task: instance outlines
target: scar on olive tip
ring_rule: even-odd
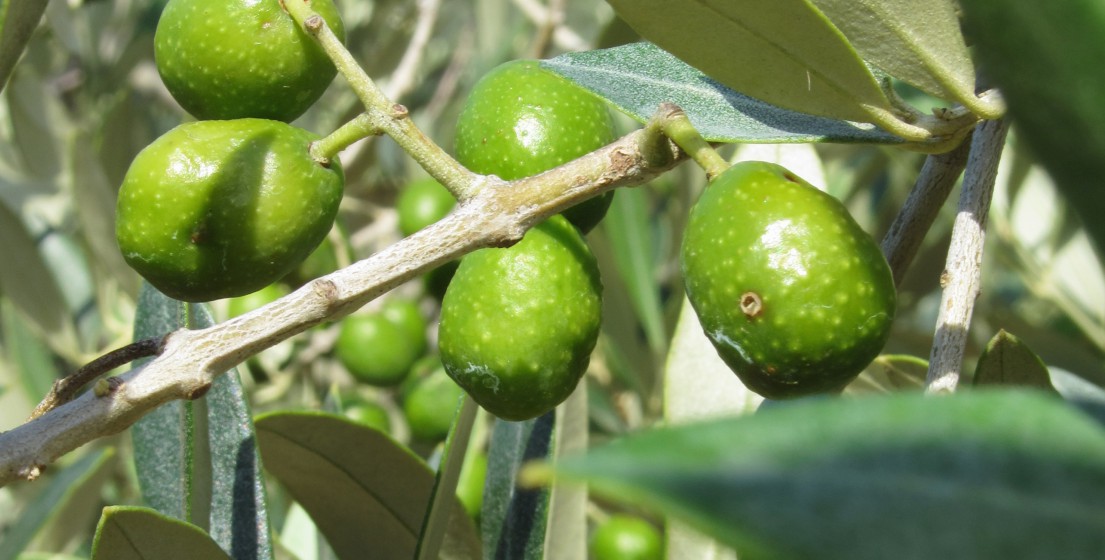
[[[763,313],[763,303],[761,298],[756,292],[746,292],[740,296],[739,302],[741,311],[749,318],[753,318],[757,317]]]
[[[193,230],[189,238],[191,243],[195,245],[202,244],[207,238],[207,228],[206,223],[201,223]]]
[[[792,182],[799,183],[800,181],[797,176],[792,173],[788,171],[787,171],[783,173],[783,177],[787,180]]]

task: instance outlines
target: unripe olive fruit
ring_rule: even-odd
[[[412,182],[405,187],[398,197],[396,204],[399,222],[399,229],[403,236],[408,236],[442,219],[454,208],[456,201],[452,195],[443,185],[431,178],[424,178]]]
[[[128,170],[117,198],[116,238],[126,262],[155,287],[170,297],[187,301],[206,301],[249,294],[281,278],[316,248],[332,226],[342,195],[344,176],[336,159],[327,167],[316,162],[307,151],[315,135],[281,122],[258,119],[185,123],[164,134],[139,153]]]
[[[448,376],[443,367],[439,367],[428,375],[422,378],[410,389],[403,402],[403,410],[414,438],[419,440],[436,442],[444,440],[448,434],[464,391]]]
[[[686,291],[705,332],[723,359],[748,387],[767,398],[780,399],[839,390],[876,357],[887,340],[895,312],[896,294],[890,268],[874,240],[859,226],[839,201],[820,191],[779,165],[763,162],[739,162],[713,180],[692,209],[680,253]]]
[[[492,70],[475,85],[458,118],[455,143],[457,160],[473,171],[512,180],[536,175],[586,154],[612,142],[615,138],[612,118],[604,102],[589,92],[552,72],[542,69],[537,61],[521,60],[505,63]],[[568,209],[564,214],[575,226],[585,233],[594,227],[604,216],[613,196],[612,191]]]
[[[390,419],[385,408],[379,404],[375,402],[364,400],[357,400],[346,405],[342,412],[344,416],[355,422],[369,427],[381,432],[391,434],[391,429]]]
[[[409,311],[393,307],[392,311],[381,310],[376,312],[351,315],[343,320],[335,348],[336,355],[344,366],[357,380],[374,386],[389,387],[399,385],[407,378],[412,367],[424,353],[427,345],[424,320],[418,318],[421,328],[416,325],[416,320],[408,315]]]
[[[227,308],[228,314],[231,318],[239,316],[260,308],[288,294],[289,290],[284,286],[278,283],[274,283],[264,287],[252,293],[229,299]]]
[[[555,216],[527,232],[523,239],[512,247],[483,249],[464,257],[442,301],[439,345],[442,361],[449,375],[488,411],[504,419],[517,421],[537,417],[567,399],[586,369],[599,332],[601,312],[601,283],[595,259],[578,231],[561,216]]]
[[[426,333],[428,326],[427,322],[417,304],[412,300],[400,298],[389,298],[380,308],[379,313],[388,320],[402,329],[413,343],[417,351],[418,356],[422,356],[426,350],[427,344]]]
[[[162,13],[155,33],[154,49],[157,67],[167,88],[184,109],[199,119],[230,119],[251,117],[290,121],[299,116],[318,99],[336,74],[335,67],[314,39],[298,27],[283,7],[282,0],[169,0]],[[344,26],[332,0],[309,0],[310,8],[318,13],[339,38],[344,39]]]
[[[659,531],[647,521],[630,515],[619,514],[612,516],[598,526],[593,533],[589,545],[590,560],[661,560],[663,556],[663,540]]]

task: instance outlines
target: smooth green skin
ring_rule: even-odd
[[[444,218],[456,206],[456,200],[443,185],[431,178],[425,178],[413,182],[406,187],[397,199],[396,204],[399,220],[399,228],[402,235],[408,236]],[[426,291],[439,300],[443,298],[446,289],[459,263],[455,261],[440,266],[425,274],[423,278]]]
[[[475,85],[458,118],[455,143],[457,160],[471,170],[483,174],[492,174],[506,180],[515,180],[539,174],[593,151],[615,141],[612,117],[603,101],[567,80],[540,67],[538,61],[520,60],[505,63],[492,70]],[[584,233],[590,231],[605,215],[614,195],[612,191],[567,209],[563,214]]]
[[[343,415],[356,423],[364,425],[390,435],[391,428],[390,419],[386,410],[380,405],[374,402],[368,401],[358,401],[346,406],[343,411]]]
[[[886,342],[895,311],[896,295],[891,272],[877,244],[853,219],[842,204],[776,164],[761,162],[738,163],[712,181],[692,210],[682,246],[682,267],[687,295],[698,314],[704,330],[724,360],[748,387],[767,398],[780,399],[839,390],[877,356]],[[763,304],[759,314],[748,315],[740,308],[743,295],[757,293]]]
[[[450,261],[430,271],[423,276],[423,281],[426,293],[439,301],[443,299],[449,285],[459,265],[459,261]]]
[[[398,385],[404,381],[425,347],[424,333],[419,337],[412,337],[408,330],[379,313],[348,316],[343,321],[335,349],[336,355],[343,365],[358,381],[378,387],[389,387]]]
[[[403,410],[414,438],[422,441],[437,442],[445,439],[452,425],[460,399],[464,392],[447,374],[443,367],[439,367],[417,382],[407,395],[403,403]]]
[[[181,106],[198,119],[230,119],[251,117],[290,121],[301,115],[321,96],[336,74],[336,68],[315,41],[295,25],[278,0],[170,0],[161,15],[155,34],[155,60],[164,83]],[[339,13],[331,0],[310,0],[311,8],[320,14],[337,36],[344,41],[344,29]]]
[[[255,292],[228,300],[228,314],[231,318],[239,316],[260,308],[288,294],[289,290],[284,286],[278,283],[273,283]]]
[[[400,194],[396,202],[396,208],[398,215],[399,229],[403,236],[408,236],[444,218],[456,206],[456,200],[443,185],[431,178],[425,178],[413,182],[406,186]]]
[[[327,236],[322,242],[310,255],[281,280],[291,287],[297,288],[308,282],[337,270],[338,262],[334,247]]]
[[[593,532],[589,545],[590,560],[661,560],[663,556],[663,540],[658,530],[645,520],[632,516],[619,514],[611,516]]]
[[[397,298],[391,298],[384,302],[379,312],[388,320],[402,328],[417,349],[417,353],[420,357],[425,353],[428,345],[426,335],[428,324],[417,304],[413,300]]]
[[[201,121],[179,125],[153,142],[138,154],[124,178],[117,201],[116,237],[126,262],[162,293],[179,300],[198,302],[239,296],[259,290],[284,276],[317,247],[332,226],[343,192],[344,176],[336,160],[328,169],[318,164],[308,155],[308,146],[317,136],[281,122],[257,119],[241,119],[230,121]]]
[[[450,376],[488,411],[503,419],[517,421],[537,417],[567,399],[586,369],[599,332],[602,288],[596,261],[579,232],[562,217],[556,216],[528,231],[521,241],[507,249],[483,249],[464,257],[442,303],[439,343],[442,362]]]

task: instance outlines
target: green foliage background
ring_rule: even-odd
[[[45,13],[0,98],[0,430],[21,424],[55,379],[131,339],[141,291],[139,278],[124,264],[113,239],[115,193],[133,156],[153,139],[187,118],[163,88],[152,59],[152,37],[162,2],[140,0],[44,2]],[[1023,131],[1014,128],[999,176],[984,261],[984,283],[972,325],[967,372],[989,339],[1001,328],[1015,333],[1049,365],[1053,383],[1065,394],[1105,402],[1105,278],[1100,260],[1070,207],[1025,147]],[[604,331],[586,380],[590,439],[594,445],[663,420],[665,399],[663,378],[702,367],[679,333],[682,290],[676,255],[686,212],[705,183],[700,171],[687,164],[644,188],[619,191],[608,218],[588,239],[600,262],[605,286]],[[550,38],[534,33],[538,26],[509,0],[445,2],[412,89],[400,97],[418,124],[441,145],[451,148],[454,121],[468,89],[484,72],[505,60],[616,46],[637,38],[605,2],[567,1],[565,35]],[[0,487],[0,558],[89,557],[97,520],[104,505],[142,505],[130,432],[90,444],[62,459],[40,482]],[[809,163],[810,181],[819,174],[827,191],[844,201],[862,226],[879,239],[904,201],[924,157],[883,145],[821,144],[791,148]],[[400,188],[423,173],[389,140],[370,140],[342,154],[349,185],[333,241],[339,248],[339,262],[363,258],[398,239],[394,201]],[[899,313],[887,352],[849,390],[856,393],[919,389],[917,361],[893,356],[928,357],[954,205],[947,204],[899,293]],[[359,390],[328,352],[334,325],[307,333],[261,355],[257,365],[265,374],[240,376],[252,412],[334,409],[336,389]],[[398,0],[355,2],[341,2],[350,49],[372,77],[387,85],[408,44],[416,16],[416,3]],[[269,503],[277,558],[326,558],[315,531],[286,491],[273,483]],[[339,78],[298,125],[321,134],[332,130],[361,111],[359,102]],[[725,157],[771,154],[775,148],[723,147]],[[938,102],[919,91],[902,85],[900,94],[919,106]],[[668,396],[668,414],[680,414],[698,405]],[[397,292],[417,296],[422,287],[414,282]],[[626,115],[618,123],[626,133],[638,125]],[[223,301],[214,303],[215,319],[225,318]],[[570,56],[553,65],[571,66]],[[622,508],[602,500],[603,508]]]

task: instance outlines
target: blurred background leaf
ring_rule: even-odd
[[[63,516],[80,493],[91,491],[93,496],[99,496],[99,486],[103,483],[104,467],[115,454],[109,447],[91,450],[62,470],[57,476],[50,477],[44,487],[38,489],[34,499],[28,503],[12,526],[6,528],[3,538],[0,542],[0,560],[13,560],[19,556],[48,522],[51,517]]]
[[[1056,184],[1083,222],[1099,253],[1105,250],[1105,223],[1096,215],[1096,209],[1105,207],[1105,190],[1098,186],[1105,172],[1105,107],[1099,101],[1101,91],[1105,91],[1105,73],[1098,61],[1101,52],[1105,52],[1105,5],[1091,0],[1079,0],[1042,4],[1026,1],[962,0],[968,37],[974,41],[985,73],[1000,87],[1007,100],[1012,120],[1024,130],[1023,138],[1056,180]]]
[[[47,0],[3,0],[0,4],[0,91],[4,87],[11,72],[22,53],[26,44],[37,25],[48,3]]]
[[[1099,476],[1105,466],[1105,430],[1061,400],[1028,392],[994,391],[964,392],[953,397],[934,399],[919,394],[853,399],[822,398],[783,404],[755,415],[653,430],[636,434],[561,462],[552,468],[560,481],[586,481],[593,492],[668,513],[736,548],[743,558],[1001,558],[1053,558],[1057,549],[1074,557],[1091,556],[1105,544],[1102,507],[1105,485]]]

